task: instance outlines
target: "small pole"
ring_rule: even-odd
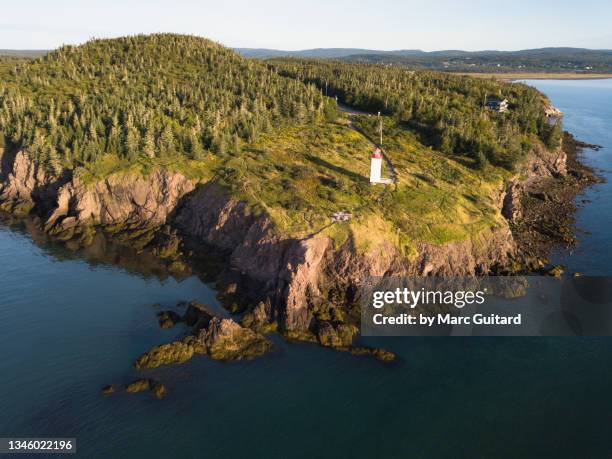
[[[383,143],[383,128],[381,116],[381,112],[380,111],[378,112],[379,122],[380,141],[380,145],[382,149]]]

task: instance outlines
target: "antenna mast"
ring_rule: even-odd
[[[380,144],[381,149],[383,145],[383,126],[381,117],[381,113],[379,110],[378,114],[379,122]]]

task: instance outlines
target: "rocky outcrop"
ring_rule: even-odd
[[[135,369],[152,368],[156,368],[164,365],[181,364],[186,362],[192,358],[194,354],[194,347],[191,340],[186,339],[156,346],[138,358],[134,365]]]
[[[33,209],[37,202],[53,202],[56,198],[59,187],[68,179],[69,174],[57,176],[50,173],[30,158],[24,150],[12,151],[0,149],[0,209],[21,216],[26,215]]]
[[[158,315],[158,320],[159,324],[162,329],[166,329],[174,327],[177,323],[183,321],[179,314],[173,311],[161,311]]]
[[[538,144],[533,149],[528,156],[525,170],[523,172],[522,180],[527,184],[534,180],[540,180],[544,178],[554,177],[558,177],[567,175],[567,154],[560,148],[556,150],[550,151]]]
[[[167,389],[165,385],[161,382],[150,379],[146,379],[142,378],[144,379],[139,379],[131,383],[126,386],[126,392],[131,393],[137,393],[146,391],[150,391],[157,399],[163,399],[167,394]]]
[[[144,228],[153,228],[163,225],[168,217],[177,206],[180,199],[194,189],[194,184],[183,175],[165,170],[156,170],[148,176],[127,176],[120,174],[112,175],[101,181],[88,186],[77,177],[61,187],[58,191],[55,209],[45,223],[46,228],[58,232],[67,231],[76,226],[100,226],[104,227],[123,226],[129,224]]]
[[[561,148],[555,151],[550,151],[542,147],[541,145],[537,145],[528,156],[526,167],[520,174],[509,181],[501,196],[501,207],[502,215],[511,223],[516,223],[522,219],[524,212],[522,206],[521,199],[542,181],[547,179],[564,177],[568,175],[567,162],[567,153]]]
[[[153,347],[138,358],[134,364],[135,369],[155,368],[165,365],[181,364],[187,362],[196,354],[205,354],[216,360],[249,360],[261,356],[271,348],[271,342],[261,334],[249,328],[242,326],[233,320],[220,318],[212,315],[205,306],[195,302],[191,302],[182,318],[173,312],[174,323],[180,321],[192,327],[192,332],[181,340]]]
[[[136,393],[145,391],[150,390],[151,384],[151,380],[149,379],[139,379],[135,381],[134,381],[126,386],[126,392],[131,393]]]
[[[502,202],[502,214],[508,221],[512,223],[516,222],[522,218],[523,212],[521,204],[521,199],[524,193],[523,187],[520,181],[514,180],[509,183]]]
[[[210,322],[207,328],[203,328],[198,334],[196,343],[200,346],[207,355],[216,360],[250,360],[260,356],[267,352],[271,346],[271,342],[262,335],[248,328],[243,327],[231,319],[222,319],[214,317]]]

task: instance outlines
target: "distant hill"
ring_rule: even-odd
[[[293,57],[314,58],[344,58],[356,55],[381,55],[404,56],[421,55],[426,53],[420,50],[405,50],[385,51],[368,49],[352,48],[320,48],[292,51],[280,50],[261,48],[236,48],[234,49],[245,57],[254,58]]]
[[[417,56],[421,57],[430,56],[451,58],[468,56],[472,57],[495,56],[541,56],[602,57],[612,57],[612,50],[595,50],[584,48],[558,47],[549,47],[511,51],[488,50],[476,51],[450,50],[426,51],[415,49],[393,50],[381,50],[354,48],[317,48],[291,51],[263,48],[233,48],[239,53],[246,57],[259,58],[284,57],[331,58],[342,58],[365,55],[372,56],[385,56],[408,57]]]
[[[388,51],[353,48],[323,48],[294,51],[263,49],[237,48],[237,51],[246,57],[263,59],[267,58],[288,57],[338,59],[357,62],[404,65],[408,67],[461,72],[507,72],[511,71],[601,73],[612,73],[612,50],[597,50],[564,47],[562,48],[545,48],[510,51],[487,50],[479,51],[446,50],[427,52],[420,50],[396,50]]]
[[[13,57],[30,58],[34,58],[42,56],[48,53],[50,50],[22,50],[4,49],[0,49],[0,57]]]

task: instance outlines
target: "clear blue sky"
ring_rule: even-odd
[[[239,0],[235,1],[159,0],[5,0],[0,10],[0,48],[24,49],[57,47],[62,44],[77,44],[94,37],[111,37],[129,34],[157,32],[176,32],[202,35],[233,47],[262,47],[292,50],[319,47],[355,47],[381,49],[496,49],[509,50],[550,46],[571,46],[597,48],[612,48],[612,0],[513,0],[502,2],[491,0],[422,1],[418,0]]]

